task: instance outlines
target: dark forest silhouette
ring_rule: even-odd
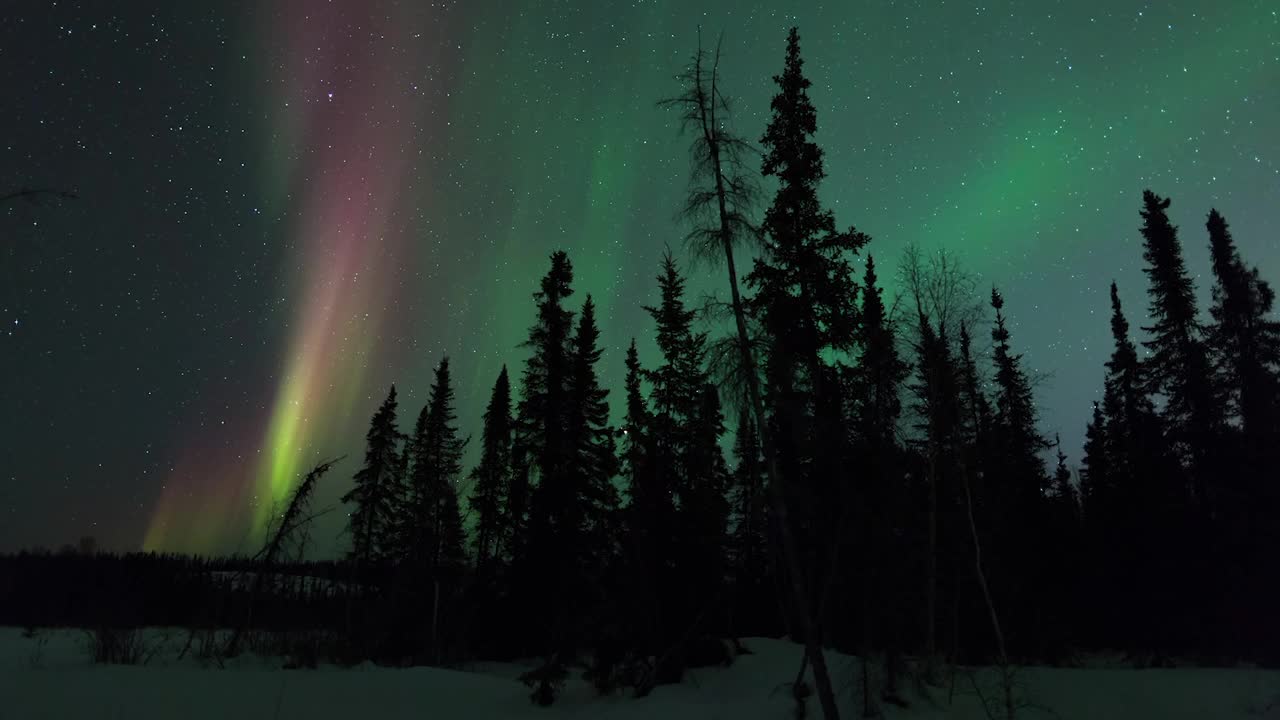
[[[884,701],[900,702],[900,674],[932,681],[949,664],[1069,663],[1079,650],[1123,649],[1140,665],[1190,657],[1206,663],[1280,662],[1280,482],[1280,334],[1271,286],[1238,254],[1225,219],[1212,209],[1205,223],[1212,261],[1212,303],[1204,323],[1167,200],[1147,190],[1135,220],[1149,288],[1139,337],[1110,285],[1112,350],[1101,401],[1094,404],[1078,479],[1063,452],[1038,426],[1033,384],[1008,321],[1021,312],[996,288],[978,288],[951,255],[910,250],[902,257],[899,302],[886,302],[867,234],[841,228],[817,197],[825,173],[796,30],[791,31],[766,130],[755,148],[729,130],[731,104],[721,92],[719,53],[699,49],[671,101],[691,142],[692,180],[684,216],[694,259],[727,277],[733,333],[722,340],[702,330],[685,288],[688,269],[669,252],[655,271],[658,296],[649,313],[660,357],[646,368],[632,345],[623,358],[603,353],[591,295],[578,302],[571,258],[556,251],[535,293],[527,361],[515,377],[503,366],[485,409],[470,497],[458,497],[466,438],[457,426],[448,358],[438,363],[429,398],[409,433],[401,432],[394,386],[370,423],[364,458],[343,501],[349,513],[346,556],[336,562],[304,562],[308,497],[328,464],[309,475],[261,556],[241,559],[25,553],[0,559],[0,623],[105,627],[167,625],[303,635],[314,653],[336,659],[449,665],[476,658],[542,657],[545,662],[525,677],[535,702],[551,704],[569,672],[580,670],[603,692],[627,689],[641,696],[694,666],[731,662],[743,636],[787,634],[803,644],[824,715],[834,717],[835,701],[822,647],[884,663]],[[604,363],[626,364],[624,392],[613,396],[598,380]],[[745,246],[755,259],[741,279],[733,256]],[[731,458],[723,454],[727,416],[736,423]],[[760,177],[776,180],[772,197],[761,209]],[[624,410],[620,427],[610,426],[610,402]],[[986,335],[992,340],[989,358],[973,348]]]

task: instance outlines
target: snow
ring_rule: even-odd
[[[244,656],[224,670],[205,667],[191,656],[176,660],[187,638],[183,631],[148,630],[148,643],[158,651],[147,666],[108,666],[88,664],[84,631],[44,630],[29,638],[18,628],[0,628],[0,718],[114,720],[206,719],[263,720],[373,720],[475,718],[603,718],[611,720],[634,718],[769,720],[795,717],[789,684],[798,669],[801,647],[783,640],[756,638],[743,640],[754,654],[742,656],[730,667],[694,670],[681,685],[659,687],[647,698],[601,697],[575,676],[555,706],[541,709],[528,702],[528,690],[515,679],[526,668],[517,664],[477,664],[465,672],[430,668],[388,669],[365,664],[351,669],[283,670],[279,659]],[[1021,699],[1029,704],[1019,711],[1019,718],[1162,720],[1280,718],[1280,672],[1249,668],[1223,669],[1178,668],[1138,670],[1116,667],[1082,669],[1024,668],[1017,673]],[[986,717],[973,690],[974,681],[989,692],[995,682],[994,670],[984,669],[973,678],[959,674],[951,704],[947,687],[928,689],[931,699],[909,690],[910,709],[884,706],[884,718],[979,720]],[[860,717],[858,660],[832,653],[829,657],[846,718]],[[815,696],[809,700],[808,719],[822,717]]]

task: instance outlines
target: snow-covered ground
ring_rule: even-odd
[[[643,700],[620,696],[601,698],[576,676],[558,702],[548,709],[530,705],[527,689],[517,681],[521,666],[486,664],[466,672],[425,668],[387,669],[366,665],[351,669],[283,670],[279,660],[246,656],[226,669],[205,668],[192,656],[176,661],[187,636],[180,631],[149,630],[147,643],[157,650],[148,666],[94,666],[87,661],[85,632],[57,630],[26,637],[18,628],[0,628],[0,720],[80,719],[91,720],[224,720],[352,720],[526,718],[626,718],[783,720],[795,716],[788,684],[798,669],[800,646],[781,640],[758,638],[743,641],[755,653],[739,657],[732,667],[692,671],[682,685],[660,687]],[[1252,669],[1130,669],[1116,667],[1087,669],[1026,668],[1018,673],[1021,699],[1029,704],[1018,713],[1020,718],[1061,718],[1065,720],[1146,720],[1280,718],[1280,672]],[[981,720],[986,717],[968,675],[959,676],[950,703],[948,688],[929,688],[930,699],[910,690],[911,708],[884,707],[884,718]],[[857,659],[831,654],[831,664],[844,707],[842,718],[861,717]],[[992,670],[979,671],[976,682],[990,692],[995,685]],[[821,717],[815,697],[810,700],[808,718]]]

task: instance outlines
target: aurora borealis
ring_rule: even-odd
[[[1246,260],[1280,283],[1280,6],[1264,0],[1141,2],[641,2],[291,2],[249,3],[68,3],[23,5],[0,28],[4,142],[0,144],[0,188],[70,186],[81,198],[66,204],[0,207],[0,550],[94,536],[106,547],[207,551],[242,548],[252,528],[313,460],[348,454],[320,494],[331,505],[354,472],[368,418],[393,381],[401,392],[402,427],[424,402],[432,368],[445,352],[453,359],[462,427],[476,435],[486,393],[503,362],[518,372],[536,282],[552,249],[564,248],[574,260],[578,295],[596,299],[614,404],[621,387],[623,349],[633,334],[649,349],[650,321],[639,306],[656,298],[655,274],[666,243],[679,250],[684,230],[675,218],[687,178],[686,142],[657,100],[678,90],[673,78],[697,43],[724,32],[725,81],[738,102],[735,124],[749,139],[759,137],[789,25],[799,25],[829,174],[822,189],[841,226],[857,224],[886,279],[907,244],[948,248],[1007,297],[1013,341],[1044,379],[1037,389],[1044,432],[1060,432],[1073,464],[1109,348],[1107,287],[1114,278],[1133,313],[1145,306],[1137,212],[1143,187],[1167,195],[1202,296],[1209,285],[1204,217],[1211,206],[1226,214]],[[706,267],[693,286],[697,293],[720,288],[720,273]],[[323,549],[341,526],[333,516],[317,535]]]

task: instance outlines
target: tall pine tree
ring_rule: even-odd
[[[1022,365],[1022,356],[1012,351],[1002,295],[993,287],[990,303],[996,315],[992,331],[995,402],[992,422],[990,454],[983,463],[985,494],[981,501],[991,510],[987,522],[992,532],[992,542],[986,550],[992,574],[990,581],[997,596],[1003,597],[1011,626],[1026,628],[1021,636],[1033,641],[1044,640],[1052,630],[1052,623],[1045,622],[1043,601],[1050,592],[1053,579],[1063,568],[1047,563],[1046,551],[1054,540],[1046,525],[1048,507],[1045,501],[1050,490],[1044,462],[1040,454],[1048,445],[1037,429],[1037,415],[1029,379]]]
[[[1151,337],[1142,344],[1150,351],[1145,361],[1147,390],[1164,397],[1164,420],[1171,443],[1190,471],[1195,500],[1204,506],[1209,503],[1208,488],[1215,474],[1215,454],[1225,422],[1224,406],[1216,396],[1210,363],[1197,314],[1194,284],[1185,266],[1176,228],[1167,217],[1170,201],[1146,189],[1143,194],[1142,225],[1144,269],[1149,281],[1149,315],[1154,324],[1143,328]]]
[[[404,518],[407,558],[411,563],[425,567],[433,574],[460,569],[465,560],[463,528],[457,495],[457,487],[466,440],[458,435],[449,361],[445,356],[437,366],[428,401],[420,413],[410,445],[411,462]]]
[[[572,443],[569,466],[574,485],[572,502],[581,504],[581,536],[573,539],[583,544],[575,550],[582,552],[588,580],[599,580],[601,574],[617,555],[619,498],[612,480],[618,469],[613,428],[609,424],[608,390],[600,386],[597,367],[603,352],[598,343],[600,333],[596,324],[594,302],[589,294],[582,307],[572,342],[571,371],[568,384],[569,416],[567,431]]]
[[[471,510],[476,514],[474,544],[477,568],[482,570],[503,559],[503,554],[510,531],[510,481],[512,456],[513,424],[510,386],[507,369],[504,364],[496,380],[483,416],[482,442],[480,461],[472,472],[474,488],[470,501]]]
[[[670,562],[675,547],[671,530],[675,525],[675,508],[671,487],[661,484],[653,437],[653,417],[641,386],[646,373],[640,362],[634,339],[628,347],[625,359],[626,412],[623,426],[622,471],[628,500],[624,513],[627,567],[621,624],[632,629],[627,640],[636,656],[647,658],[658,655],[667,647],[663,623],[666,618],[661,605],[670,580]],[[641,690],[653,681],[642,680],[637,683]]]
[[[668,597],[665,602],[674,604],[675,617],[704,618],[723,572],[722,564],[725,547],[727,472],[718,443],[724,428],[718,395],[705,370],[706,335],[693,329],[696,312],[684,304],[685,281],[669,251],[664,256],[659,281],[660,304],[644,308],[655,319],[657,343],[663,361],[647,374],[652,387],[653,413],[651,423],[655,484],[674,499],[676,508],[673,542],[664,549],[670,554],[658,562],[675,570],[674,586],[666,591],[678,590],[684,597]]]
[[[1048,445],[1036,428],[1037,415],[1029,378],[1022,366],[1022,355],[1011,352],[1010,335],[1003,312],[1004,302],[1002,295],[993,287],[991,295],[991,305],[995,312],[995,324],[992,330],[995,397],[994,427],[996,450],[1007,465],[1004,469],[1010,484],[1005,490],[1010,493],[1010,499],[1018,498],[1024,511],[1032,511],[1048,489],[1043,460],[1038,453]]]
[[[1225,218],[1215,210],[1211,210],[1207,222],[1214,279],[1211,312],[1213,322],[1207,331],[1216,378],[1223,389],[1230,407],[1238,417],[1250,466],[1248,472],[1255,474],[1273,463],[1275,442],[1280,436],[1280,323],[1271,316],[1275,293],[1256,268],[1248,268],[1239,255]]]
[[[1112,460],[1107,435],[1107,426],[1101,403],[1094,401],[1092,405],[1092,413],[1086,429],[1081,471],[1079,492],[1082,514],[1090,537],[1096,537],[1100,531],[1101,516],[1104,512],[1107,494],[1113,482]]]
[[[872,257],[868,255],[863,281],[859,333],[860,354],[849,372],[850,419],[849,465],[860,469],[855,480],[854,514],[842,537],[848,558],[844,565],[856,568],[856,572],[846,572],[839,589],[856,597],[843,598],[848,606],[857,607],[862,624],[845,623],[857,628],[859,650],[864,656],[877,641],[873,632],[885,625],[897,589],[893,564],[903,555],[893,519],[905,499],[901,481],[905,469],[898,434],[902,405],[900,395],[911,368],[899,355],[896,324],[886,308]]]
[[[886,308],[875,270],[874,258],[868,255],[862,287],[862,301],[859,330],[861,354],[855,368],[855,409],[853,414],[857,422],[857,434],[870,449],[878,454],[889,451],[895,446],[897,425],[902,409],[900,397],[901,387],[910,371],[909,365],[900,358],[897,345],[898,340],[896,327]]]
[[[611,480],[617,470],[613,431],[608,425],[607,391],[600,386],[596,368],[601,356],[593,304],[588,296],[574,329],[572,312],[563,305],[572,292],[572,266],[564,252],[557,252],[537,294],[538,317],[526,344],[532,351],[524,375],[524,391],[518,413],[518,462],[512,494],[529,487],[526,539],[517,546],[518,581],[528,603],[529,622],[538,646],[548,655],[546,665],[528,676],[537,703],[552,703],[576,651],[584,644],[583,630],[598,623],[604,571],[616,554],[616,513],[618,500]]]
[[[401,458],[398,450],[400,435],[396,425],[396,390],[393,384],[386,398],[372,418],[370,428],[366,436],[366,448],[364,464],[354,477],[354,487],[341,497],[341,502],[355,506],[348,514],[347,528],[351,544],[347,555],[357,566],[366,567],[381,560],[388,543],[389,534],[393,529],[397,473],[401,466]]]
[[[1248,268],[1240,256],[1224,217],[1213,209],[1207,219],[1214,282],[1210,310],[1213,322],[1206,331],[1215,382],[1238,424],[1229,434],[1233,452],[1221,465],[1219,473],[1222,496],[1216,508],[1221,518],[1225,543],[1222,554],[1212,565],[1220,575],[1215,584],[1239,583],[1238,578],[1249,578],[1237,592],[1220,593],[1219,612],[1231,625],[1218,633],[1234,641],[1257,648],[1275,647],[1280,639],[1280,621],[1261,623],[1241,618],[1270,617],[1264,598],[1274,598],[1280,590],[1280,577],[1268,571],[1280,550],[1280,531],[1276,530],[1275,516],[1280,510],[1280,484],[1274,479],[1280,462],[1280,323],[1272,315],[1275,293],[1256,268]]]
[[[651,420],[648,404],[642,389],[644,371],[640,363],[635,342],[633,338],[626,352],[625,361],[626,371],[624,385],[626,412],[622,428],[623,438],[621,459],[621,470],[627,484],[628,494],[634,504],[636,496],[643,494],[650,454],[649,439]]]
[[[1185,472],[1170,449],[1149,391],[1151,384],[1144,375],[1151,369],[1140,361],[1115,282],[1110,285],[1112,353],[1107,362],[1102,403],[1094,403],[1094,416],[1087,428],[1080,492],[1089,583],[1116,589],[1116,598],[1088,597],[1086,601],[1084,626],[1103,638],[1120,638],[1150,651],[1161,635],[1170,635],[1158,629],[1176,615],[1173,609],[1183,600],[1170,584],[1181,571],[1175,565],[1181,536],[1185,534]],[[1173,595],[1173,600],[1159,600],[1164,595]]]
[[[805,548],[807,558],[788,550],[788,560],[800,563],[791,569],[799,606],[794,608],[806,638],[806,651],[813,666],[824,715],[834,717],[837,713],[817,630],[821,593],[807,588],[825,587],[836,565],[829,549],[846,511],[847,476],[839,465],[844,437],[844,404],[832,366],[824,359],[828,352],[846,352],[852,347],[856,322],[856,286],[851,276],[850,257],[868,241],[866,236],[854,230],[837,232],[833,214],[820,204],[817,188],[825,175],[822,151],[812,139],[817,130],[816,112],[807,92],[812,82],[804,76],[798,31],[790,29],[783,72],[773,78],[778,90],[771,103],[771,117],[761,141],[764,150],[762,173],[777,180],[777,189],[763,219],[764,244],[746,281],[756,292],[750,305],[769,339],[764,369],[766,394],[772,411],[767,430],[777,476],[770,481],[780,483],[788,516],[780,519],[784,539],[793,531],[800,538],[792,545]]]
[[[512,529],[508,551],[513,557],[522,558],[527,569],[533,568],[524,556],[532,531],[532,491],[535,486],[562,484],[570,452],[565,434],[568,411],[567,382],[569,371],[569,342],[573,321],[573,312],[565,307],[565,301],[572,293],[573,270],[567,254],[559,250],[551,255],[551,266],[534,295],[538,314],[524,346],[531,351],[522,376],[522,390],[517,412],[510,503]]]

